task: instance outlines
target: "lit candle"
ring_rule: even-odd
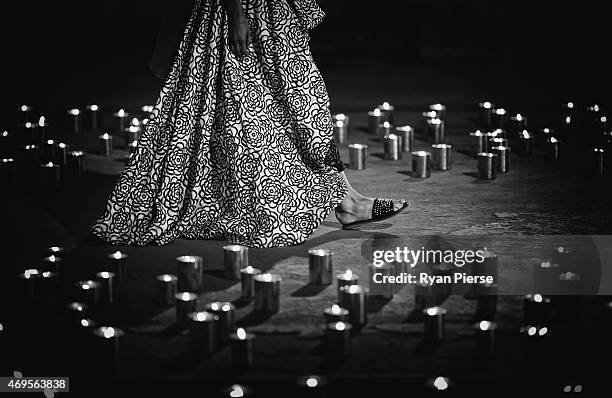
[[[429,105],[429,109],[430,111],[434,111],[437,113],[437,117],[441,119],[442,120],[446,120],[446,106],[438,103],[437,104],[433,104]]]
[[[252,333],[248,333],[244,328],[238,328],[235,333],[230,334],[231,347],[232,363],[234,368],[241,369],[253,366],[254,360],[254,347],[255,335]]]
[[[5,157],[10,156],[10,153],[9,148],[12,148],[13,144],[13,138],[11,134],[7,131],[6,130],[1,132],[0,135],[0,155],[1,157]]]
[[[107,133],[105,133],[99,136],[99,152],[101,156],[107,157],[111,157],[112,153],[113,141],[113,137]]]
[[[25,122],[31,121],[31,117],[32,107],[27,105],[21,105],[19,108],[20,120],[23,123],[27,123]]]
[[[541,359],[540,354],[544,343],[546,343],[547,338],[550,334],[550,330],[548,326],[534,325],[527,325],[520,328],[519,330],[524,340],[524,344],[525,354],[530,357]]]
[[[519,133],[518,151],[521,155],[528,156],[533,156],[533,137],[527,130],[523,130],[523,131]]]
[[[204,267],[203,258],[199,256],[181,256],[177,258],[177,266],[178,288],[179,291],[198,292],[203,289],[203,269]]]
[[[45,141],[46,135],[46,127],[47,129],[48,125],[46,122],[46,118],[43,116],[41,116],[37,124],[33,130],[32,131],[33,135],[34,134],[32,143],[39,145],[41,144]]]
[[[205,309],[208,312],[217,315],[219,319],[218,333],[219,337],[218,339],[221,345],[226,345],[229,339],[229,335],[235,328],[235,308],[233,304],[229,302],[214,302],[206,304]]]
[[[491,149],[492,153],[497,156],[496,171],[501,173],[505,173],[510,171],[510,148],[506,146],[503,146],[493,146]]]
[[[241,275],[240,270],[249,266],[249,256],[247,247],[239,245],[227,245],[223,247],[224,257],[224,278],[232,280],[241,280]]]
[[[430,307],[423,310],[425,316],[424,327],[424,337],[425,341],[430,342],[437,342],[445,340],[445,315],[447,312],[444,308],[440,307]]]
[[[61,168],[62,167],[67,165],[67,155],[68,145],[60,142],[55,147],[55,159]]]
[[[470,139],[471,148],[470,152],[473,157],[477,157],[478,153],[486,152],[487,143],[485,143],[486,135],[479,130],[469,133]]]
[[[333,134],[335,141],[339,144],[343,144],[347,143],[348,139],[348,127],[345,123],[345,122],[338,120],[333,123]]]
[[[527,117],[524,116],[519,113],[510,118],[510,122],[511,128],[512,129],[511,133],[516,136],[519,133],[527,128]]]
[[[254,290],[254,276],[260,274],[261,270],[252,267],[252,266],[248,266],[240,270],[241,274],[241,298],[246,299],[251,299],[255,297]]]
[[[99,272],[95,274],[97,280],[100,284],[100,293],[102,302],[106,304],[113,304],[115,301],[115,297],[116,293],[115,289],[115,274],[111,272]]]
[[[193,348],[206,354],[214,353],[219,347],[219,334],[218,330],[219,326],[219,317],[216,315],[209,312],[202,311],[200,312],[192,312],[187,315],[189,326],[191,343]]]
[[[114,117],[116,121],[116,132],[120,133],[124,132],[125,128],[125,120],[129,115],[124,109],[120,109],[119,111],[113,114]]]
[[[343,122],[347,127],[347,129],[350,125],[350,120],[349,116],[343,113],[338,113],[340,114],[336,114],[332,115],[332,119],[334,122],[339,121]]]
[[[432,144],[432,168],[436,170],[446,171],[451,169],[452,157],[452,146],[447,144]]]
[[[21,135],[20,136],[19,142],[25,144],[36,144],[35,138],[35,132],[37,128],[32,122],[27,122],[19,125],[21,131],[22,130],[23,131]]]
[[[445,143],[445,122],[438,118],[437,118],[427,120],[427,136],[433,139],[434,144]]]
[[[186,322],[188,314],[196,311],[197,295],[193,293],[187,292],[180,292],[175,295],[176,305],[176,319],[178,324],[182,324]]]
[[[596,148],[591,151],[592,161],[591,159],[593,174],[596,176],[603,176],[605,172],[605,150],[601,148]]]
[[[384,147],[384,156],[386,160],[399,160],[402,158],[401,137],[395,134],[387,134],[383,137]]]
[[[90,111],[91,117],[91,128],[95,130],[96,129],[98,128],[98,113],[100,109],[100,108],[97,104],[86,105],[86,109]]]
[[[395,268],[392,264],[384,263],[380,265],[371,264],[368,268],[369,270],[369,295],[373,297],[386,298],[392,298],[395,290],[394,284],[388,282],[380,283],[375,282],[375,280],[385,280],[394,274]]]
[[[365,289],[358,285],[350,285],[342,288],[340,292],[341,297],[340,302],[340,306],[348,310],[349,314],[350,323],[355,326],[365,325],[367,322],[367,302]]]
[[[392,124],[387,121],[383,121],[385,122],[382,122],[378,129],[378,136],[380,140],[384,140],[385,137],[389,135],[394,133],[395,128]]]
[[[35,280],[40,276],[40,271],[37,269],[26,269],[24,272],[18,275],[19,283],[25,299],[30,302],[34,302],[37,300],[37,296]]]
[[[337,287],[337,299],[340,303],[341,295],[341,290],[346,286],[357,285],[359,281],[358,276],[353,273],[349,268],[343,273],[336,275]]]
[[[396,127],[394,134],[399,135],[401,139],[402,147],[402,152],[410,152],[414,151],[414,128],[407,125]]]
[[[93,329],[93,334],[96,338],[95,347],[96,345],[96,360],[101,362],[102,370],[110,371],[112,373],[117,373],[121,368],[121,361],[122,355],[120,342],[125,333],[121,329],[109,326],[101,326]]]
[[[2,158],[0,161],[0,180],[8,185],[13,184],[16,180],[17,171],[15,159],[11,158]]]
[[[349,144],[349,168],[353,170],[363,170],[367,168],[368,146],[363,144]]]
[[[48,162],[40,166],[39,175],[40,188],[44,191],[49,190],[56,190],[60,188],[61,182],[61,169],[59,165],[52,162]]]
[[[68,174],[72,181],[77,182],[81,180],[84,175],[86,171],[86,156],[85,152],[81,151],[70,151],[67,155],[67,161],[66,165]]]
[[[549,323],[552,318],[553,307],[551,299],[540,294],[527,294],[523,300],[523,318],[526,324],[533,324],[544,325]]]
[[[126,277],[124,270],[126,261],[128,255],[119,251],[117,251],[107,256],[110,263],[110,271],[116,274],[117,282],[121,283],[125,281]]]
[[[486,180],[492,180],[496,179],[497,161],[497,155],[492,153],[478,153],[478,178]]]
[[[42,270],[49,271],[53,272],[57,279],[59,280],[62,275],[61,269],[62,259],[54,254],[52,254],[42,259]]]
[[[377,108],[372,111],[368,112],[368,131],[370,135],[378,136],[378,131],[379,127],[382,122],[382,112]]]
[[[412,165],[412,178],[429,178],[431,175],[431,153],[424,151],[416,151],[411,153]]]
[[[378,106],[377,109],[379,109],[381,113],[381,123],[387,121],[391,124],[394,124],[394,110],[395,108],[388,102],[384,102]]]
[[[173,275],[168,274],[164,274],[156,277],[157,295],[159,305],[170,306],[175,305],[176,301],[175,296],[178,292],[177,287],[177,277]]]
[[[492,124],[492,116],[494,109],[494,104],[488,101],[478,103],[479,113],[479,122],[482,127],[490,127]]]
[[[72,109],[68,110],[68,114],[72,117],[73,126],[73,130],[74,134],[79,134],[81,129],[80,126],[81,124],[80,119],[80,115],[81,111],[80,110],[75,108],[76,109]]]
[[[477,357],[482,358],[492,358],[495,354],[495,331],[497,327],[497,324],[491,321],[483,320],[473,325],[473,327],[475,334],[475,339],[476,351]]]
[[[82,302],[91,307],[99,305],[100,299],[100,283],[92,280],[83,280],[85,281],[80,281],[75,284],[77,288],[77,299]]]
[[[553,160],[558,160],[560,157],[560,149],[561,141],[554,137],[551,137],[550,140],[547,145],[547,153],[549,158]]]
[[[343,308],[336,304],[335,304],[330,307],[324,309],[324,315],[326,323],[327,324],[335,322],[348,322],[349,315],[349,311]]]
[[[498,108],[493,111],[493,125],[495,128],[504,129],[506,124],[507,116],[506,110],[503,108]]]
[[[322,249],[313,249],[308,251],[309,259],[309,283],[313,285],[329,285],[332,283],[333,261],[333,254],[330,250]]]
[[[346,357],[352,355],[352,347],[351,332],[352,326],[350,323],[342,322],[335,322],[327,324],[327,343],[330,356],[339,357]]]
[[[55,147],[57,143],[53,140],[48,140],[43,143],[42,149],[43,155],[43,161],[46,162],[54,162],[56,161],[55,157],[56,153]]]
[[[275,313],[279,311],[280,303],[280,283],[282,279],[280,276],[268,273],[254,275],[255,298],[254,307],[255,311],[269,313]]]

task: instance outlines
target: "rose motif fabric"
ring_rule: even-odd
[[[312,59],[302,13],[309,8],[296,6],[315,2],[279,0],[244,0],[243,4],[253,38],[247,58],[238,61],[229,51],[227,17],[219,1],[196,1],[174,62],[134,154],[113,189],[103,215],[92,228],[93,234],[111,243],[128,245],[167,244],[178,238],[219,239],[256,248],[301,244],[346,195],[347,188],[340,173],[344,168],[334,141],[328,96],[323,79]]]

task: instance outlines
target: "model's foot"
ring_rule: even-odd
[[[372,218],[372,210],[374,203],[374,198],[363,196],[349,192],[347,196],[335,210],[336,216],[339,222],[344,225],[355,222],[368,220]],[[393,200],[393,212],[398,211],[404,207],[407,202],[402,199],[398,200]]]

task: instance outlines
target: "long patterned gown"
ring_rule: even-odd
[[[309,47],[308,29],[317,24],[324,15],[313,0],[242,0],[252,39],[248,56],[239,61],[229,50],[227,16],[220,0],[196,0],[178,51],[148,123],[139,140],[137,149],[119,178],[110,196],[104,214],[91,229],[94,235],[110,243],[127,245],[168,244],[179,238],[224,240],[253,247],[276,247],[302,243],[347,194],[347,187],[340,173],[344,169],[333,136],[328,94],[322,77],[313,60]]]

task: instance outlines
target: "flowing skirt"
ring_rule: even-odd
[[[148,124],[141,135],[136,151],[126,166],[111,194],[104,214],[92,228],[93,234],[109,243],[126,245],[167,244],[178,238],[224,240],[253,247],[269,247],[301,244],[347,194],[347,187],[341,174],[344,168],[334,141],[328,94],[322,77],[310,54],[308,32],[288,0],[242,0],[252,39],[248,56],[239,61],[229,50],[227,16],[219,0],[198,0],[195,4],[169,75],[164,84]]]

